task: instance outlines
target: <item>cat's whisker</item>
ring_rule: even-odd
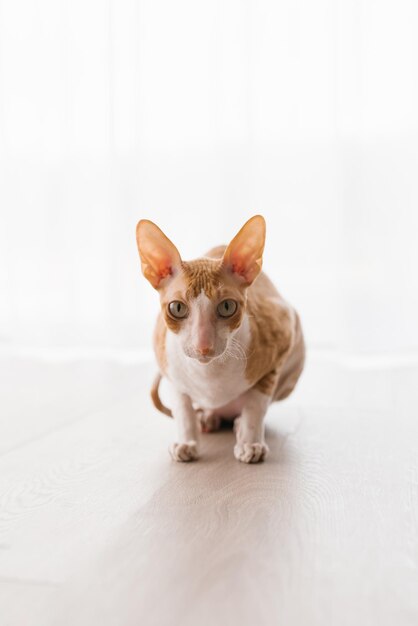
[[[232,337],[230,340],[227,350],[224,352],[228,352],[228,356],[230,356],[235,359],[240,360],[247,361],[248,357],[244,348],[236,338]]]

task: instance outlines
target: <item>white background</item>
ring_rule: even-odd
[[[227,242],[252,213],[262,213],[268,221],[268,235],[264,267],[281,291],[301,311],[309,346],[352,353],[407,354],[418,349],[417,241],[418,180],[418,6],[415,0],[220,1],[118,0],[1,0],[0,9],[0,345],[11,347],[139,350],[148,347],[158,298],[140,274],[134,234],[136,222],[145,216],[157,222],[173,240],[186,260],[198,256],[214,244]]]

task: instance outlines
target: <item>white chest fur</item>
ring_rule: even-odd
[[[218,408],[237,398],[250,387],[245,376],[246,360],[235,353],[225,358],[219,358],[205,364],[186,356],[175,334],[168,331],[166,338],[167,372],[169,379],[176,389],[190,396],[193,402],[202,408],[209,409]],[[250,337],[248,319],[245,317],[235,337],[245,349],[248,345]]]

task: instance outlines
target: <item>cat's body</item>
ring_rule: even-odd
[[[304,343],[299,317],[292,307],[281,297],[268,277],[261,270],[261,259],[257,245],[262,248],[265,242],[257,243],[258,231],[248,232],[251,219],[228,247],[220,246],[211,250],[202,258],[188,262],[176,260],[179,270],[168,273],[164,270],[157,284],[161,297],[162,309],[157,320],[154,336],[154,349],[161,374],[170,380],[175,391],[173,416],[178,419],[180,443],[173,445],[172,453],[175,460],[191,460],[197,457],[197,423],[199,417],[203,431],[217,430],[221,418],[237,418],[237,444],[234,452],[238,459],[247,462],[256,462],[263,459],[268,449],[264,441],[263,418],[269,404],[290,394],[296,384],[304,365]],[[166,311],[174,303],[183,304],[183,299],[188,314],[177,319]],[[225,308],[225,301],[235,310],[224,315],[216,314],[216,305]],[[161,409],[157,385],[153,390],[154,403]],[[141,257],[146,270],[145,253]],[[248,240],[253,243],[253,249],[248,247]],[[263,220],[258,216],[252,220]]]

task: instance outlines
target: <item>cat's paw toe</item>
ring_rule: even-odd
[[[240,461],[246,463],[255,463],[262,462],[266,457],[269,451],[268,446],[264,443],[238,443],[235,445],[234,452],[235,458]]]
[[[169,450],[173,460],[180,462],[187,462],[195,460],[198,458],[197,442],[192,440],[187,442],[181,443],[174,443],[171,445]]]
[[[201,429],[203,433],[215,432],[220,429],[221,425],[221,417],[216,415],[209,411],[200,413],[200,419]]]

